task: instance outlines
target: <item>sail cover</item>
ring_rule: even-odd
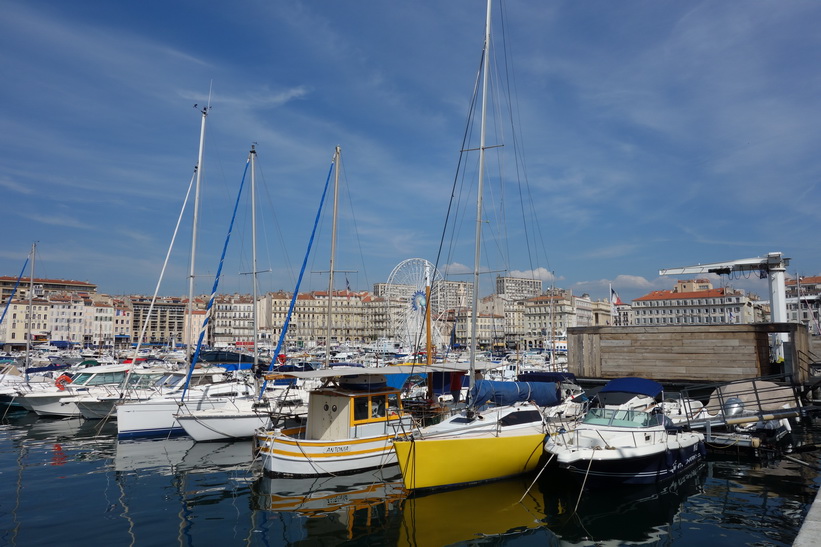
[[[517,402],[532,401],[541,406],[556,406],[561,400],[557,384],[552,382],[522,382],[477,380],[470,394],[470,401],[475,401],[474,406],[480,406],[488,402],[498,405],[509,405]]]

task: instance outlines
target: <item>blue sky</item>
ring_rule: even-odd
[[[0,122],[0,188],[5,236],[0,251],[0,275],[18,275],[33,241],[38,241],[36,276],[90,281],[109,294],[153,293],[197,156],[201,116],[192,105],[210,103],[203,170],[203,197],[197,263],[197,293],[210,291],[250,144],[258,149],[258,265],[260,290],[293,290],[335,146],[342,146],[342,179],[337,287],[370,290],[406,258],[436,259],[483,41],[485,8],[483,0],[397,2],[201,1],[0,1]],[[538,276],[550,284],[604,299],[611,283],[624,300],[674,285],[675,278],[659,277],[658,269],[760,256],[776,250],[791,258],[789,274],[821,274],[819,250],[821,146],[820,3],[812,1],[509,1],[494,7],[494,59],[504,50],[510,69],[499,79],[515,89],[515,139],[488,140],[521,158],[504,164],[511,176],[489,181],[485,194],[488,233],[507,236],[506,248],[493,236],[484,239],[483,270]],[[243,200],[224,269],[223,292],[249,292],[250,215]],[[452,273],[473,268],[470,191],[460,196],[455,244],[439,263]],[[187,212],[160,293],[186,295],[191,221]],[[329,221],[324,217],[302,290],[327,288]],[[765,282],[737,278],[731,285],[766,296]]]

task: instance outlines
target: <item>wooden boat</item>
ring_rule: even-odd
[[[255,449],[262,461],[264,472],[272,476],[304,477],[353,473],[397,464],[393,446],[394,440],[410,433],[413,423],[412,416],[403,412],[400,391],[387,385],[385,374],[408,373],[404,367],[365,368],[361,367],[341,367],[302,372],[288,373],[297,378],[322,379],[322,386],[309,392],[307,418],[304,426],[287,429],[263,429],[257,432],[254,438]]]

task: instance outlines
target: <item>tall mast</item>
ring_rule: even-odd
[[[328,301],[327,310],[326,351],[324,368],[329,368],[330,364],[330,355],[332,324],[331,326],[333,293],[336,243],[336,237],[338,209],[339,174],[341,147],[336,146],[334,156],[334,194],[332,224],[332,230],[329,277]]]
[[[425,314],[426,336],[426,363],[429,367],[433,361],[433,357],[431,315],[431,270],[432,266],[430,264],[426,264],[425,275],[425,283],[426,287],[425,298]]]
[[[486,26],[483,57],[483,80],[481,114],[480,142],[479,155],[479,171],[477,196],[474,263],[473,286],[473,300],[471,320],[471,342],[469,362],[469,386],[472,391],[475,383],[475,365],[477,346],[477,339],[479,280],[480,256],[482,225],[482,205],[485,159],[486,125],[487,94],[488,82],[488,70],[490,38],[491,8],[492,0],[487,1]]]
[[[253,346],[254,350],[253,357],[253,369],[256,373],[258,362],[258,343],[257,345],[258,331],[257,302],[258,295],[257,286],[257,277],[256,230],[255,181],[255,168],[256,154],[255,147],[253,144],[250,151],[251,169],[251,197],[252,219],[252,269],[253,299],[252,309],[253,329]],[[274,360],[278,357],[274,355]]]
[[[25,362],[26,374],[26,379],[28,379],[28,369],[30,366],[30,357],[32,330],[33,298],[33,293],[35,268],[36,242],[32,244],[31,255],[31,260],[30,279],[28,295],[27,331],[26,342],[26,358]]]
[[[187,319],[189,327],[189,340],[186,340],[186,360],[189,366],[191,362],[191,350],[190,343],[193,333],[193,308],[195,273],[195,263],[197,240],[198,219],[200,207],[200,194],[202,173],[204,142],[205,136],[206,120],[210,106],[204,106],[201,111],[201,129],[196,174],[195,195],[193,215],[192,238],[190,254],[188,302],[187,313]]]

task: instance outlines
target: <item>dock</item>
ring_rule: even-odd
[[[821,544],[821,490],[818,490],[816,496],[793,544],[793,547],[816,547]]]

